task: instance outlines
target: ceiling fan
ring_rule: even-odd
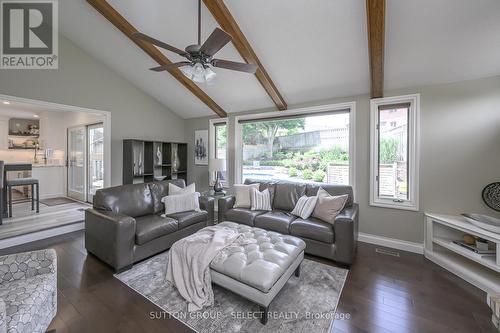
[[[154,38],[139,32],[132,33],[132,37],[135,39],[149,42],[157,46],[183,56],[188,60],[156,67],[149,69],[157,72],[179,68],[184,75],[195,82],[201,83],[210,82],[216,77],[216,73],[210,67],[215,67],[244,72],[251,73],[255,73],[257,69],[257,65],[212,58],[216,53],[232,40],[231,36],[219,28],[215,29],[205,42],[201,45],[201,0],[198,0],[198,44],[187,46],[184,51]]]

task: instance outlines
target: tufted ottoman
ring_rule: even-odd
[[[235,229],[244,234],[244,241],[242,245],[236,244],[226,247],[210,265],[212,282],[258,304],[262,313],[261,322],[266,325],[268,317],[268,306],[286,283],[293,273],[298,277],[300,270],[300,265],[304,257],[305,242],[299,238],[241,224],[225,221],[217,225]]]

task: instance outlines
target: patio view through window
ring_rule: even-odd
[[[247,178],[260,179],[282,179],[287,180],[324,182],[332,184],[349,184],[349,111],[305,116],[295,118],[242,121],[242,140],[243,144],[242,157],[242,182]]]
[[[409,200],[408,163],[408,135],[409,105],[401,105],[399,106],[384,106],[379,108],[379,134],[378,143],[379,147],[378,152],[378,195],[382,198],[391,198],[403,200]]]
[[[223,123],[219,123],[214,125],[215,129],[215,158],[220,159],[227,159],[227,123]],[[219,173],[220,180],[223,182],[227,181],[227,170]]]

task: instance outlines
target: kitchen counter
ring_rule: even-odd
[[[42,168],[59,167],[65,167],[65,165],[61,164],[32,164],[32,167],[35,168]]]

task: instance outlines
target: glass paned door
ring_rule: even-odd
[[[86,185],[86,162],[87,158],[86,143],[87,142],[86,138],[87,130],[86,126],[79,126],[77,127],[68,128],[68,186],[68,196],[77,200],[86,201],[87,196]]]
[[[88,139],[88,187],[87,202],[93,202],[93,196],[97,190],[103,188],[104,166],[104,128],[102,123],[92,125],[87,126]]]

